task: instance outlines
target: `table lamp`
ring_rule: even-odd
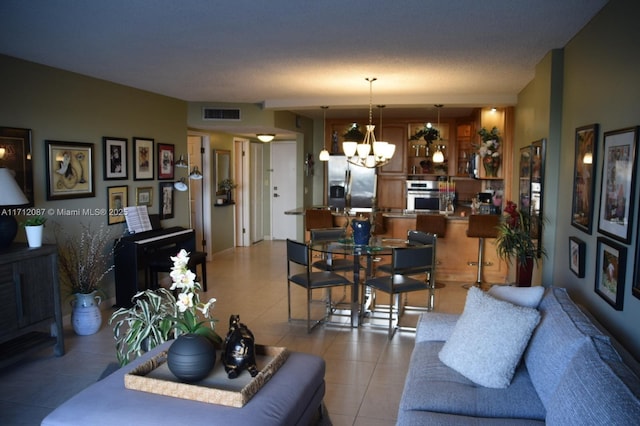
[[[13,241],[17,233],[18,225],[11,209],[13,207],[25,205],[29,204],[29,201],[20,188],[15,180],[11,171],[6,168],[0,168],[0,250],[7,249]]]

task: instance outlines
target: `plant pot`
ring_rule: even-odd
[[[182,334],[171,345],[167,354],[167,365],[170,371],[179,379],[185,382],[196,382],[201,380],[206,377],[213,368],[216,360],[216,351],[212,342],[205,337],[197,334]]]
[[[516,274],[516,282],[518,287],[530,287],[532,283],[532,279],[534,263],[534,259],[530,257],[526,259],[524,264],[518,263],[518,266]]]
[[[25,226],[25,231],[29,248],[36,248],[41,247],[42,243],[42,237],[44,225],[38,225],[34,226]]]
[[[71,301],[72,311],[71,316],[71,320],[74,331],[79,335],[91,335],[96,333],[100,328],[102,321],[101,311],[98,306],[101,302],[101,297],[96,295],[96,291],[88,294],[78,293],[75,294],[75,299]]]

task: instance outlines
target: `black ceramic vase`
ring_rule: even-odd
[[[186,334],[180,336],[173,342],[168,351],[167,362],[169,370],[179,379],[185,382],[196,382],[201,380],[206,377],[215,365],[216,351],[212,342],[205,337],[197,334]]]

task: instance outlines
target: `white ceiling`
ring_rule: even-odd
[[[189,101],[259,103],[265,108],[295,111],[303,115],[321,118],[320,105],[328,105],[327,118],[356,114],[366,117],[370,89],[364,77],[378,77],[373,86],[373,104],[386,104],[384,115],[389,117],[444,104],[443,115],[457,107],[514,105],[519,91],[534,77],[534,67],[551,49],[563,47],[608,1],[604,0],[314,0],[238,0],[226,1],[204,0],[1,0],[0,5],[0,53]]]

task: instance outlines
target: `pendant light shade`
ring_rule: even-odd
[[[322,139],[323,143],[323,147],[325,143],[325,139],[326,117],[326,110],[330,107],[326,106],[320,106],[323,110],[323,137]],[[329,161],[330,157],[330,155],[327,149],[323,148],[320,153],[319,156],[319,160],[322,161]]]
[[[263,142],[267,143],[272,141],[275,137],[275,134],[256,134],[257,138],[262,142]]]

